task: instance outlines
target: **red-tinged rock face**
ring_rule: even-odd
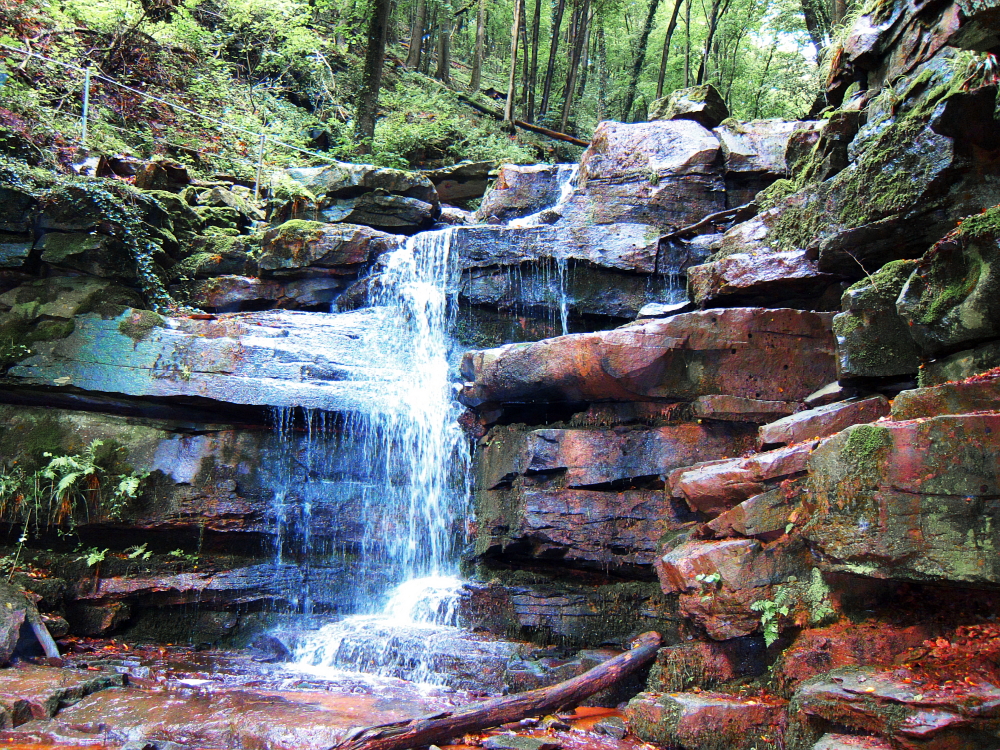
[[[840,280],[839,276],[820,272],[816,261],[808,257],[806,251],[795,251],[760,255],[738,253],[719,260],[690,268],[688,274],[690,288],[695,302],[699,304],[726,305],[762,297],[772,300],[777,300],[808,296],[813,298],[821,296],[826,287]]]
[[[259,262],[260,268],[264,273],[280,271],[286,274],[311,267],[328,268],[355,266],[366,263],[383,253],[397,248],[404,240],[400,237],[363,226],[348,224],[326,224],[318,222],[300,220],[287,222],[268,231],[264,236]]]
[[[897,395],[892,404],[892,418],[897,421],[902,421],[944,415],[953,415],[984,411],[995,411],[1000,409],[1000,375],[995,374],[990,377],[968,382],[945,383],[937,386],[904,391]]]
[[[760,428],[758,444],[762,446],[786,445],[829,436],[841,431],[854,424],[873,422],[889,414],[890,408],[887,399],[881,395],[861,400],[836,403],[796,413]]]
[[[799,400],[834,378],[835,363],[828,315],[784,309],[736,308],[723,310],[687,313],[611,331],[568,336],[465,354],[462,373],[471,382],[462,393],[464,401],[473,406],[487,402],[688,400],[704,395],[722,394],[761,400]]]
[[[956,680],[948,684],[930,681],[905,668],[870,668],[846,667],[823,674],[800,685],[791,702],[792,714],[789,735],[803,747],[816,740],[829,723],[888,738],[893,746],[907,750],[950,750],[954,748],[983,748],[999,746],[1000,740],[1000,688],[985,682]]]
[[[791,646],[782,653],[775,673],[784,689],[791,691],[800,683],[837,667],[848,666],[890,666],[897,656],[918,646],[933,634],[930,626],[900,627],[884,622],[854,624],[839,624],[824,628],[806,630],[799,634]]]
[[[744,637],[721,641],[690,641],[661,649],[651,670],[647,685],[648,689],[655,692],[679,692],[695,687],[707,689],[744,677],[755,677],[766,671],[766,657],[763,639],[759,637]]]
[[[1000,581],[1000,562],[994,550],[1000,515],[1000,414],[984,413],[900,422],[883,422],[873,425],[857,425],[821,443],[810,459],[812,501],[817,507],[804,532],[827,569],[889,579],[995,585]]]
[[[674,693],[660,696],[649,693],[642,693],[631,701],[625,711],[625,717],[630,729],[643,740],[664,746],[689,748],[716,747],[734,750],[780,747],[786,726],[786,702],[769,698],[746,698],[720,693],[701,692],[697,693]]]
[[[816,443],[805,443],[798,445],[758,454],[745,458],[738,458],[704,463],[676,470],[669,475],[670,492],[676,497],[683,497],[692,508],[714,517],[773,486],[782,479],[805,472],[808,466],[808,458]]]
[[[573,221],[607,224],[619,222],[637,222],[656,226],[677,228],[691,224],[705,216],[725,208],[725,187],[719,139],[711,132],[691,119],[631,124],[604,122],[599,125],[587,150],[581,158],[580,189],[567,206],[566,215]]]

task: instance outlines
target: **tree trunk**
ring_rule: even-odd
[[[436,72],[436,78],[446,84],[450,84],[451,54],[451,37],[452,15],[450,6],[446,4],[442,6],[440,16],[441,20],[438,32],[438,58]]]
[[[550,47],[543,87],[543,93],[538,115],[541,119],[547,114],[549,105],[554,73],[555,62],[558,51],[561,24],[565,9],[565,0],[557,0],[557,5],[552,20]]]
[[[806,26],[810,39],[816,51],[817,59],[817,64],[820,64],[820,58],[822,51],[826,44],[831,30],[831,20],[825,4],[825,0],[801,0],[801,5]]]
[[[590,44],[591,30],[596,12],[596,10],[592,10],[584,32],[583,51],[580,66],[579,82],[577,88],[576,97],[581,100],[585,93],[588,77],[589,66],[592,55],[590,51]]]
[[[529,46],[526,0],[519,0],[520,8],[520,14],[522,19],[521,28],[521,46],[523,50],[522,61],[521,91],[518,100],[518,105],[523,113],[527,104],[530,60],[529,59],[530,48]]]
[[[606,109],[608,77],[604,22],[602,20],[598,28],[597,49],[597,67],[598,80],[597,103],[597,118],[598,122],[603,121]]]
[[[474,93],[479,91],[481,84],[482,66],[485,43],[486,11],[486,0],[479,0],[478,4],[474,52],[469,91]]]
[[[655,19],[655,15],[658,8],[659,0],[650,0],[646,19],[641,31],[622,109],[622,122],[628,122],[637,91],[638,84],[645,58],[648,41]]]
[[[514,16],[511,35],[511,52],[510,69],[506,102],[504,112],[504,119],[513,129],[514,113],[514,98],[517,68],[517,59],[520,35],[521,13],[522,0],[514,0]]]
[[[572,707],[591,695],[615,684],[653,659],[660,645],[661,636],[654,632],[648,632],[639,636],[630,650],[603,663],[583,674],[552,686],[494,699],[469,706],[454,712],[445,712],[418,719],[387,724],[352,731],[346,740],[335,746],[332,750],[401,750],[445,742],[453,737],[518,720]]]
[[[356,128],[355,135],[359,143],[358,149],[360,154],[370,154],[371,150],[378,107],[378,102],[384,58],[391,0],[374,0],[367,36],[367,46],[361,86],[356,113]]]
[[[425,33],[423,41],[421,56],[420,71],[426,75],[430,75],[430,68],[433,55],[432,54],[436,41],[436,37],[434,32],[437,22],[437,7],[432,7],[428,24],[427,22],[425,28],[430,28],[430,33]]]
[[[586,35],[586,31],[589,13],[590,0],[585,0],[578,16],[578,24],[573,42],[570,66],[567,77],[561,122],[560,131],[566,132],[573,101],[574,88],[581,58],[583,45]]]
[[[710,13],[708,29],[704,50],[698,72],[696,83],[698,85],[705,83],[705,79],[708,71],[708,63],[719,19],[728,9],[731,0],[713,0]]]
[[[405,65],[409,68],[414,69],[418,69],[420,62],[421,53],[426,17],[426,0],[417,0],[417,3],[411,28],[408,54]]]
[[[691,35],[691,0],[686,0],[685,6],[686,8],[685,31],[685,55],[684,78],[684,88],[690,87]]]
[[[530,67],[528,85],[528,94],[525,117],[525,121],[534,122],[538,67],[538,54],[541,19],[541,0],[535,0],[533,15],[533,22],[531,38]]]
[[[679,13],[683,0],[676,0],[666,32],[662,53],[659,71],[655,98],[658,99],[663,96],[663,89],[672,36],[676,27]]]

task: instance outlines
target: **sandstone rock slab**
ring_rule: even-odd
[[[1000,579],[1000,566],[992,550],[1000,517],[1000,451],[997,447],[1000,413],[976,414],[853,426],[820,444],[810,459],[811,501],[816,507],[805,530],[824,568],[877,578],[960,583],[970,585],[995,585]]]
[[[761,446],[787,445],[829,436],[855,424],[873,422],[890,413],[890,407],[887,399],[880,395],[865,399],[839,402],[802,411],[761,427],[758,441]]]
[[[686,313],[600,333],[570,335],[529,344],[520,344],[465,354],[461,373],[470,382],[461,395],[466,404],[476,405],[488,402],[689,400],[704,395],[722,394],[760,400],[798,400],[832,379],[835,365],[828,315],[785,309],[734,308],[722,310]]]
[[[892,418],[896,421],[901,421],[952,414],[963,414],[982,411],[1000,411],[1000,373],[990,373],[966,380],[900,392],[892,402]]]
[[[673,693],[660,696],[644,693],[631,700],[625,711],[626,720],[630,728],[640,739],[667,747],[680,747],[686,750],[708,750],[712,747],[725,747],[734,750],[748,750],[781,747],[787,721],[785,713],[787,705],[784,701],[762,698],[743,698],[722,693],[701,692],[697,693]]]
[[[816,261],[808,257],[804,250],[797,251],[761,254],[736,253],[719,260],[692,267],[688,270],[691,291],[696,303],[713,306],[723,306],[764,299],[770,301],[804,297],[818,298],[827,287],[839,280],[840,276],[820,272]]]

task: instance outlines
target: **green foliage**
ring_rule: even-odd
[[[75,561],[84,561],[88,567],[95,567],[105,560],[107,555],[110,550],[107,548],[99,550],[95,547],[83,549],[83,554],[75,558]]]
[[[774,600],[759,600],[750,604],[750,609],[761,614],[761,626],[766,646],[769,646],[779,638],[779,619],[789,615],[790,609],[788,605],[783,603],[784,591],[780,591]]]
[[[42,453],[42,465],[34,471],[27,470],[16,464],[0,471],[0,518],[38,532],[51,527],[74,526],[81,516],[89,518],[92,512],[101,518],[120,519],[131,502],[138,498],[146,474],[116,471],[113,467],[119,463],[120,448],[105,445],[102,440],[93,440],[79,454],[55,455],[49,452]]]

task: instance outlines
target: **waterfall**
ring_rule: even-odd
[[[576,183],[579,172],[579,164],[559,164],[557,170],[557,185],[559,192],[559,196],[555,204],[542,209],[534,214],[511,220],[507,225],[512,228],[525,228],[554,223],[562,216],[562,211],[573,196],[577,187]]]
[[[371,286],[368,302],[379,322],[357,342],[379,376],[378,388],[370,391],[364,407],[344,418],[326,438],[341,481],[328,482],[327,493],[339,497],[338,507],[355,514],[359,535],[349,567],[353,614],[297,637],[292,651],[299,664],[361,671],[422,681],[434,681],[431,660],[420,655],[433,641],[456,629],[458,595],[462,585],[458,570],[470,493],[468,444],[458,421],[460,408],[453,398],[449,360],[449,331],[458,281],[456,260],[450,255],[453,228],[416,234],[382,260],[382,270]],[[287,493],[275,492],[279,511],[288,509]],[[300,450],[313,464],[317,449]],[[280,542],[279,556],[288,554],[287,541]],[[308,544],[313,537],[300,533],[295,538]],[[305,585],[304,601],[316,600]],[[285,537],[294,525],[282,520]],[[305,506],[297,510],[299,519],[307,515]],[[310,493],[297,492],[304,503]]]

